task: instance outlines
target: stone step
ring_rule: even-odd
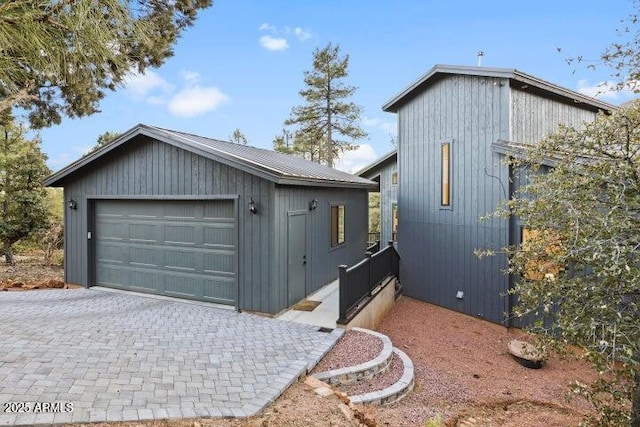
[[[401,377],[397,382],[386,388],[358,395],[349,396],[350,401],[355,404],[371,404],[380,405],[395,402],[401,399],[414,388],[414,368],[413,363],[407,355],[402,351],[394,347],[393,352],[401,359],[403,366],[403,373]]]
[[[337,386],[342,385],[346,385],[373,378],[387,369],[391,361],[393,353],[393,347],[391,341],[386,335],[366,329],[360,328],[353,328],[353,330],[370,334],[380,339],[383,344],[383,348],[379,354],[372,360],[353,366],[317,373],[312,376],[331,385]]]
[[[383,348],[379,355],[372,360],[358,365],[317,373],[312,376],[332,386],[347,385],[372,380],[386,371],[389,367],[394,353],[401,360],[403,367],[403,374],[397,382],[386,388],[348,397],[352,403],[375,404],[379,405],[398,401],[411,391],[414,385],[414,368],[413,363],[405,353],[392,345],[391,341],[386,335],[363,328],[353,328],[353,330],[373,335],[381,340],[383,344]]]

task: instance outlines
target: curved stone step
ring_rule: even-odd
[[[402,360],[403,366],[403,373],[401,377],[397,382],[386,388],[381,390],[353,396],[349,396],[350,401],[355,404],[375,404],[380,405],[397,401],[401,399],[412,390],[414,383],[414,368],[413,363],[407,355],[402,351],[394,347],[393,352]]]
[[[377,332],[362,328],[353,328],[353,330],[366,333],[378,337],[383,343],[383,349],[374,359],[355,366],[347,367],[313,374],[314,377],[331,385],[345,385],[364,380],[373,378],[380,373],[385,371],[390,364],[393,352],[393,347],[390,339],[385,335]]]

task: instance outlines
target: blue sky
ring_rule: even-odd
[[[273,137],[280,133],[292,107],[303,102],[297,93],[303,86],[303,71],[311,69],[313,50],[329,43],[339,44],[343,53],[350,54],[350,74],[346,82],[358,87],[353,100],[364,108],[362,126],[369,134],[368,139],[359,141],[361,148],[344,156],[338,167],[352,172],[391,150],[391,136],[395,134],[395,115],[382,112],[381,105],[436,64],[477,65],[477,51],[484,51],[483,66],[514,68],[568,88],[590,94],[597,92],[597,85],[610,79],[610,70],[600,67],[594,71],[584,65],[570,66],[564,61],[568,57],[580,55],[594,61],[610,43],[620,39],[615,30],[632,10],[631,0],[591,1],[564,0],[529,2],[499,1],[430,1],[426,0],[370,1],[307,0],[303,1],[214,0],[214,5],[202,13],[194,26],[185,32],[175,48],[175,54],[161,68],[150,70],[143,76],[132,76],[124,87],[107,95],[101,104],[101,113],[78,119],[64,118],[61,124],[41,131],[44,151],[48,154],[50,167],[55,171],[78,158],[94,144],[98,136],[106,131],[125,131],[140,122],[225,140],[238,127],[255,147],[271,148]],[[631,93],[609,93],[599,98],[615,104],[630,99]]]

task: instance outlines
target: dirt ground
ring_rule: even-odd
[[[16,255],[14,265],[8,265],[4,263],[4,256],[0,260],[0,291],[20,291],[36,289],[59,288],[70,288],[75,286],[65,286],[63,279],[63,267],[54,265],[44,265],[41,258],[36,256],[22,256]]]
[[[334,395],[322,396],[314,392],[312,387],[302,382],[295,383],[261,415],[245,420],[224,419],[220,420],[201,419],[193,420],[90,424],[100,427],[116,424],[120,427],[176,427],[229,426],[352,426],[363,425],[357,418],[358,413],[366,415],[368,425],[393,426],[440,425],[465,427],[480,426],[500,426],[545,427],[577,425],[584,414],[591,410],[588,403],[580,399],[567,400],[569,383],[578,379],[586,383],[594,378],[594,373],[583,362],[552,356],[544,367],[538,370],[527,369],[516,363],[506,351],[508,340],[522,337],[522,333],[406,297],[402,297],[379,327],[379,331],[389,336],[394,344],[408,354],[415,366],[415,388],[401,401],[384,407],[356,406],[356,413]],[[15,266],[0,265],[0,290],[17,290],[42,289],[48,287],[73,287],[62,283],[62,268],[42,265],[37,259],[29,258],[18,261]],[[16,288],[16,282],[24,284]]]
[[[297,382],[280,396],[273,405],[265,410],[261,415],[247,419],[228,419],[166,420],[141,422],[75,424],[74,427],[107,427],[116,425],[120,427],[246,427],[289,427],[306,426],[341,427],[361,426],[362,425],[352,410],[335,395],[323,396],[316,394],[310,386],[302,382]]]
[[[448,426],[564,426],[577,425],[585,414],[593,408],[581,398],[566,400],[570,393],[569,384],[576,379],[588,383],[595,378],[595,374],[583,361],[552,355],[543,368],[538,370],[528,369],[517,363],[506,351],[509,340],[525,336],[520,330],[507,328],[403,296],[379,327],[379,331],[389,336],[396,347],[406,352],[415,364],[415,388],[406,398],[397,403],[378,408],[369,408],[379,425],[400,426],[424,425],[427,420],[441,418]]]

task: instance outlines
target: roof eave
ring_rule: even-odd
[[[561,96],[561,97],[573,99],[577,103],[582,103],[609,112],[617,110],[619,107],[582,94],[578,92],[567,89],[549,82],[516,70],[513,75],[512,80],[518,81],[527,84],[540,88],[548,92]]]
[[[366,175],[377,169],[382,167],[388,162],[392,159],[397,156],[397,149],[395,149],[380,158],[369,165],[366,166],[358,171],[354,173],[354,175],[361,176]]]
[[[236,168],[273,182],[277,182],[281,175],[273,173],[265,168],[258,167],[255,165],[247,165],[243,162],[238,161],[235,157],[225,155],[225,153],[218,151],[214,154],[190,144],[184,144],[175,139],[170,137],[167,132],[143,124],[139,124],[108,145],[87,156],[83,157],[45,179],[44,186],[54,186],[63,184],[65,178],[100,157],[115,149],[127,141],[137,136],[142,135],[149,137],[194,153],[201,156],[217,161],[231,167]]]
[[[508,141],[500,140],[492,143],[491,146],[494,152],[508,157],[512,157],[518,159],[526,159],[526,149],[523,147],[517,147],[513,145]],[[554,167],[557,163],[552,157],[546,157],[540,160],[540,164],[546,166],[550,167]]]
[[[351,188],[372,189],[377,189],[377,183],[367,180],[369,182],[358,182],[342,181],[318,179],[303,177],[286,176],[279,179],[276,183],[280,185],[310,186],[327,187]]]
[[[404,98],[420,87],[425,84],[431,79],[438,74],[479,75],[481,70],[483,75],[490,77],[495,77],[508,78],[512,76],[516,70],[512,69],[487,67],[459,66],[452,65],[436,64],[432,68],[403,90],[384,104],[381,109],[386,112],[397,112],[398,106]]]
[[[355,188],[373,188],[376,184],[372,182],[362,182],[339,181],[317,178],[299,177],[277,172],[253,162],[244,161],[236,156],[217,150],[213,153],[197,146],[200,145],[195,141],[172,132],[142,124],[138,125],[127,131],[111,143],[86,156],[81,158],[46,178],[43,182],[45,186],[62,186],[68,177],[97,159],[117,148],[128,141],[140,135],[146,136],[194,153],[275,183],[283,184],[298,185],[325,186]]]
[[[612,111],[619,108],[613,105],[562,87],[519,71],[515,69],[467,66],[456,66],[437,64],[426,73],[382,106],[383,111],[388,112],[397,112],[399,106],[406,97],[427,83],[438,74],[478,75],[487,77],[506,78],[519,81],[534,86],[551,93],[567,98],[572,99],[577,102],[586,104],[594,108],[601,109],[605,111]]]
[[[57,186],[63,183],[66,177],[90,163],[96,159],[118,147],[127,141],[137,136],[148,132],[148,128],[142,124],[138,124],[121,135],[112,142],[73,162],[56,172],[47,177],[43,182],[44,186],[53,187]]]

